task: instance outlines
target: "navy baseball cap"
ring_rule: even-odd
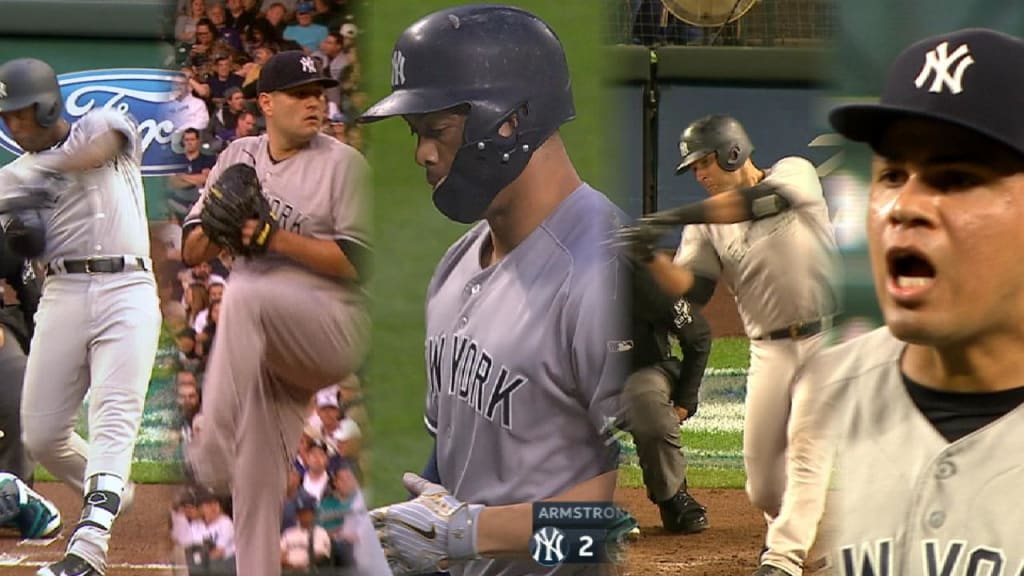
[[[328,77],[323,76],[317,59],[307,55],[301,51],[295,50],[282,52],[275,55],[262,67],[258,80],[257,93],[266,93],[286,90],[309,84],[319,84],[327,88],[338,86],[338,81]]]
[[[928,38],[912,45],[901,53],[890,68],[882,94],[877,104],[851,104],[838,107],[829,114],[829,122],[839,133],[853,141],[865,142],[875,147],[893,122],[906,118],[931,119],[959,126],[1006,145],[1024,157],[1024,77],[1019,66],[1024,66],[1024,40],[989,29],[971,28]]]

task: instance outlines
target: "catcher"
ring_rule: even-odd
[[[235,140],[221,155],[208,180],[213,183],[194,205],[184,222],[183,259],[189,266],[211,259],[226,248],[237,256],[219,318],[217,340],[206,372],[203,406],[194,423],[194,437],[186,455],[198,481],[221,492],[229,488],[234,499],[237,573],[254,576],[280,575],[279,530],[287,476],[302,432],[305,406],[318,389],[341,380],[359,368],[367,353],[370,323],[363,286],[369,271],[369,226],[365,185],[366,163],[357,151],[319,132],[324,117],[323,92],[337,82],[322,77],[313,59],[298,51],[276,54],[261,70],[258,102],[266,118],[267,134]],[[359,545],[378,548],[356,557],[384,559],[368,521]],[[384,573],[386,568],[367,566],[367,573]]]

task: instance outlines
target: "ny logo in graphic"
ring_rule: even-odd
[[[565,558],[565,553],[563,549],[564,533],[557,528],[551,527],[544,527],[534,533],[530,544],[531,554],[534,560],[538,563],[544,566],[554,566],[560,564]]]
[[[304,73],[316,73],[316,65],[312,57],[308,56],[305,56],[300,59],[300,64]]]
[[[958,94],[962,92],[962,78],[965,71],[974,61],[969,52],[969,47],[965,44],[961,45],[952,53],[948,55],[948,42],[944,42],[927,53],[925,62],[919,74],[914,82],[916,87],[921,88],[926,82],[929,76],[934,72],[935,76],[929,88],[929,92],[938,93],[942,92],[944,86],[949,89],[951,93]],[[956,63],[955,69],[950,75],[950,69]]]
[[[406,59],[400,51],[396,50],[393,54],[392,61],[392,75],[391,82],[393,87],[403,86],[406,80],[404,69]]]

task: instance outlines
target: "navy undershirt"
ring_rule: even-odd
[[[921,385],[902,374],[903,383],[913,402],[940,434],[949,442],[953,442],[993,422],[1024,403],[1024,386],[991,393],[967,393],[942,391]]]

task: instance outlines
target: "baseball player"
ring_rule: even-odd
[[[727,115],[711,115],[692,122],[681,135],[679,174],[692,169],[699,184],[710,194],[708,199],[644,217],[637,229],[627,229],[624,234],[635,234],[637,249],[647,252],[660,233],[659,226],[685,225],[681,243],[674,259],[655,252],[647,266],[662,289],[672,297],[706,291],[721,278],[733,294],[750,343],[750,363],[747,386],[743,452],[747,478],[746,489],[751,502],[764,513],[769,525],[779,513],[786,482],[786,426],[791,406],[791,387],[802,365],[826,344],[831,323],[838,309],[837,291],[832,283],[838,270],[837,248],[820,182],[812,163],[800,157],[785,157],[763,171],[750,159],[754,148],[741,123]]]
[[[426,427],[435,438],[440,485],[408,473],[403,482],[419,498],[372,512],[394,574],[422,573],[447,564],[454,575],[599,574],[595,566],[567,565],[547,569],[525,557],[532,532],[532,502],[552,498],[591,501],[611,501],[616,479],[616,444],[605,437],[609,419],[615,418],[630,347],[619,311],[629,305],[615,299],[615,260],[606,242],[620,213],[611,202],[579,178],[557,130],[575,115],[566,58],[556,34],[536,16],[516,8],[492,5],[467,5],[431,13],[410,26],[397,40],[392,57],[392,93],[363,114],[363,123],[401,115],[417,137],[415,159],[425,170],[437,209],[455,222],[477,223],[448,250],[437,267],[426,294]]]
[[[1019,456],[1024,425],[1024,382],[1019,378],[1024,349],[1024,267],[1019,256],[1024,210],[1024,122],[1016,104],[1024,100],[1024,81],[1011,63],[1024,62],[1024,41],[986,29],[966,29],[923,39],[901,53],[890,68],[879,103],[842,106],[829,114],[832,127],[851,140],[868,143],[873,151],[866,227],[874,284],[886,326],[820,354],[797,385],[791,435],[794,454],[789,466],[795,498],[784,503],[773,551],[794,563],[815,538],[813,525],[824,509],[834,531],[828,538],[836,571],[840,575],[915,574],[932,575],[1019,574],[1024,563],[1024,548],[1019,534],[1024,508],[1018,494],[1024,475]],[[827,476],[834,459],[838,475],[837,488],[826,503]],[[811,531],[800,527],[811,519]]]
[[[39,576],[95,576],[105,574],[111,527],[121,508],[156,349],[161,319],[152,268],[140,163],[141,149],[134,119],[114,110],[94,109],[72,125],[62,118],[63,105],[55,73],[45,62],[22,58],[0,65],[0,116],[14,140],[26,153],[0,170],[0,202],[39,201],[34,209],[8,211],[5,230],[27,257],[38,259],[47,272],[27,366],[21,410],[24,443],[33,457],[59,479],[85,496],[80,520],[69,539],[64,559],[38,571]],[[76,417],[87,391],[90,395],[88,444],[73,432]]]
[[[212,259],[226,247],[238,253],[232,270],[230,287],[224,293],[214,349],[204,378],[203,403],[187,455],[198,481],[232,493],[237,545],[236,565],[238,574],[261,576],[280,574],[279,530],[288,474],[302,432],[306,406],[317,390],[342,379],[359,368],[368,350],[370,322],[362,283],[367,279],[369,260],[369,220],[365,162],[358,152],[319,132],[325,112],[324,88],[337,83],[320,75],[313,58],[296,51],[277,54],[263,67],[259,80],[259,104],[268,122],[266,135],[238,139],[222,152],[208,179],[212,183],[189,212],[183,226],[183,259],[188,266]],[[251,173],[253,191],[272,208],[256,217],[250,210],[226,232],[217,219],[220,204],[241,181],[230,175]],[[377,546],[367,519],[362,546]],[[381,566],[359,566],[369,574],[382,573],[384,556],[377,550]]]
[[[699,389],[711,349],[711,329],[698,306],[705,306],[713,291],[689,294],[694,303],[684,298],[670,299],[657,286],[641,264],[635,268],[632,315],[634,343],[633,371],[624,386],[622,403],[626,411],[626,420],[635,443],[639,462],[649,499],[658,505],[663,526],[667,531],[688,534],[702,532],[709,527],[706,511],[687,491],[685,458],[681,449],[680,424],[697,412]],[[670,334],[678,339],[683,355],[682,362],[671,354]],[[647,260],[652,254],[640,258]]]

